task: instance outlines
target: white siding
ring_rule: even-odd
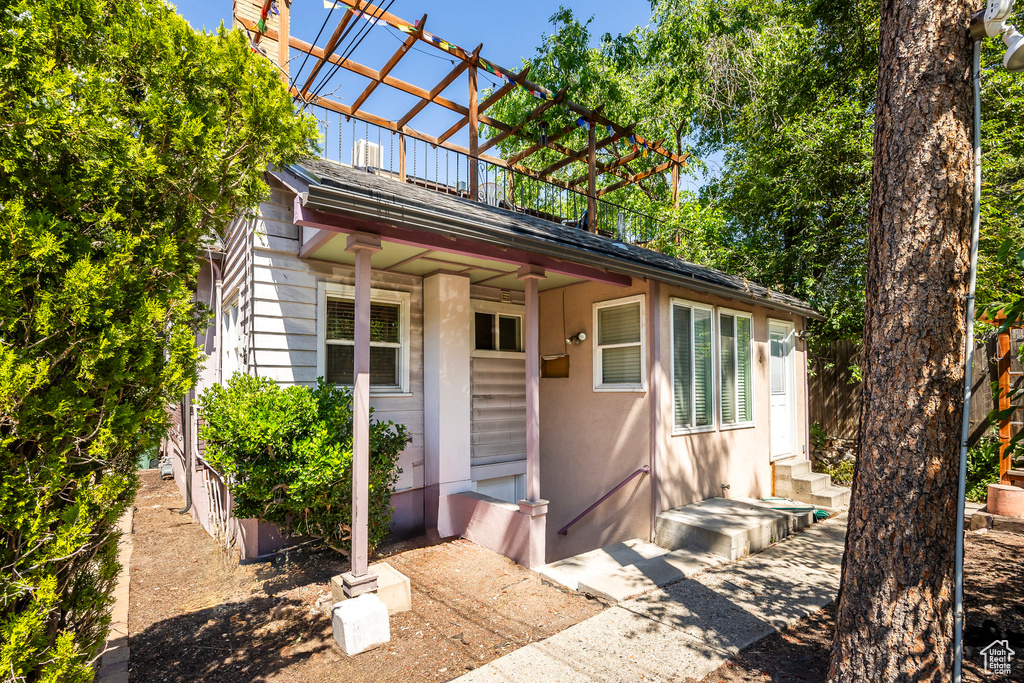
[[[316,334],[317,286],[319,280],[354,285],[353,269],[348,265],[299,260],[299,229],[292,224],[293,194],[272,182],[272,194],[260,207],[260,216],[248,228],[252,243],[247,275],[235,272],[243,269],[244,260],[236,255],[245,249],[244,235],[234,234],[225,277],[233,277],[240,291],[249,291],[245,280],[251,280],[253,297],[246,307],[244,329],[250,334],[253,353],[249,359],[250,373],[273,378],[280,384],[315,384],[317,377],[317,338]],[[398,490],[421,487],[423,483],[423,320],[422,281],[417,277],[376,272],[371,277],[373,287],[411,293],[410,340],[410,396],[371,398],[375,419],[405,424],[413,440],[403,453],[399,463],[403,470],[397,485]]]

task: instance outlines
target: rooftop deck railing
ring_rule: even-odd
[[[311,104],[310,109],[319,121],[324,141],[321,153],[324,158],[438,192],[473,200],[501,209],[535,217],[562,226],[587,229],[588,198],[585,192],[559,186],[515,169],[429,142],[410,133],[399,133],[356,117],[348,117]],[[596,233],[632,244],[642,244],[651,239],[658,229],[658,219],[604,199],[598,198],[596,202]],[[475,164],[477,177],[477,189],[474,197],[471,192],[470,171]]]

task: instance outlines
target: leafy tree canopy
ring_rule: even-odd
[[[530,78],[555,90],[567,86],[568,96],[624,124],[636,122],[638,132],[678,152],[693,152],[688,172],[704,175],[701,191],[680,196],[680,209],[669,209],[671,188],[667,174],[654,175],[637,188],[624,188],[611,195],[619,202],[657,215],[664,220],[660,232],[648,236],[654,248],[747,277],[809,301],[828,318],[816,328],[820,340],[860,337],[864,314],[864,280],[879,36],[877,2],[828,0],[800,3],[789,0],[652,0],[652,25],[618,36],[604,35],[593,48],[587,22],[563,7],[551,17],[553,29],[529,61]],[[1020,271],[1000,266],[995,253],[1005,238],[1023,238],[1024,122],[1017,114],[1024,103],[1024,81],[1001,70],[1002,42],[990,39],[984,47],[983,143],[985,179],[979,289],[980,303],[998,301],[1024,291]],[[521,92],[498,103],[499,114],[516,121],[536,106],[537,102]],[[556,108],[547,116],[556,131],[570,116]],[[530,165],[538,170],[555,158],[537,154]],[[505,153],[521,150],[528,142],[505,140]],[[636,171],[656,164],[653,156],[630,164]],[[585,135],[577,131],[569,147],[584,147]],[[720,168],[706,168],[706,159],[721,160]],[[565,176],[580,174],[580,165],[565,171]],[[602,185],[618,180],[605,176]]]
[[[298,118],[273,66],[250,50],[241,33],[197,34],[161,0],[15,0],[0,8],[0,287],[0,556],[0,669],[8,680],[87,681],[94,677],[89,665],[104,637],[110,591],[117,572],[115,523],[132,501],[136,456],[165,431],[164,405],[192,386],[199,361],[195,334],[205,314],[191,301],[199,256],[212,246],[226,224],[266,194],[263,176],[268,163],[282,164],[312,151],[317,129],[309,118]]]

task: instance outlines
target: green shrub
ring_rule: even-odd
[[[815,450],[820,452],[824,450],[828,441],[828,435],[819,422],[815,422],[810,425],[810,438]]]
[[[968,450],[967,467],[966,496],[967,500],[979,503],[985,503],[987,499],[988,484],[999,482],[999,451],[1000,445],[998,439],[990,436],[985,436],[977,444]]]
[[[338,389],[319,380],[317,388],[298,386],[281,388],[271,379],[235,374],[225,386],[213,386],[199,397],[199,412],[205,423],[199,434],[206,442],[205,459],[226,477],[238,518],[258,518],[275,524],[292,533],[322,538],[333,547],[348,550],[351,518],[352,398],[350,390]],[[390,497],[399,474],[398,457],[409,439],[405,426],[370,419],[369,539],[372,547],[386,538],[391,514]]]
[[[852,484],[855,465],[855,461],[845,460],[835,465],[830,465],[822,462],[816,461],[813,469],[815,472],[824,473],[830,475],[832,483],[844,486],[851,486]]]
[[[194,337],[205,316],[192,301],[199,256],[211,237],[268,193],[263,177],[268,163],[280,164],[309,153],[316,138],[311,117],[298,118],[274,66],[252,52],[241,32],[200,35],[160,0],[10,0],[0,5],[0,428],[0,672],[3,681],[93,681],[91,664],[106,635],[111,591],[117,573],[116,522],[133,501],[137,456],[166,432],[164,407],[192,386],[199,358]]]

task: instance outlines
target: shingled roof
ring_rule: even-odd
[[[325,212],[344,213],[346,207],[375,205],[386,206],[386,221],[405,226],[506,245],[548,256],[746,301],[819,319],[824,318],[805,301],[767,288],[752,281],[645,248],[539,218],[409,184],[401,184],[392,178],[322,159],[307,159],[288,168],[308,184],[308,190],[299,194],[304,206]]]

